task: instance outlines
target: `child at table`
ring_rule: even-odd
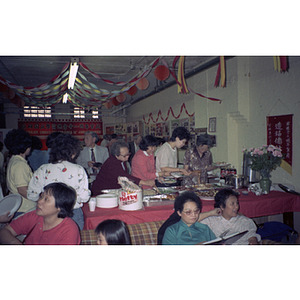
[[[95,234],[96,233],[98,238],[97,240],[97,244],[100,245],[129,245],[131,244],[130,239],[130,237],[128,229],[126,225],[123,221],[115,219],[108,219],[98,224],[95,230]]]

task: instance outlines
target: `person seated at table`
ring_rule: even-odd
[[[98,146],[97,144],[99,140],[99,139],[98,135],[94,132],[90,131],[86,131],[84,135],[84,140],[85,146],[80,153],[78,157],[76,162],[87,170],[88,174],[96,176],[99,171],[101,167],[101,166],[109,156],[108,150],[106,147]],[[101,163],[101,165],[99,166],[95,166],[95,163]]]
[[[229,230],[225,236],[237,232],[241,232],[245,230],[249,230],[246,234],[233,244],[245,244],[254,245],[258,244],[261,240],[260,234],[256,234],[257,228],[254,222],[249,218],[243,215],[238,213],[239,209],[238,193],[231,189],[221,189],[215,196],[215,201],[214,208],[221,208],[221,214],[217,216],[212,216],[204,219],[199,222],[210,227],[210,228],[218,238],[225,230]]]
[[[174,224],[166,228],[162,241],[162,245],[194,245],[215,239],[216,237],[210,228],[206,225],[197,222],[202,208],[201,202],[198,196],[193,192],[184,192],[175,199],[174,207],[175,211],[181,219]]]
[[[23,243],[16,237],[19,235],[26,235],[24,242],[25,245],[80,245],[80,235],[78,227],[74,221],[71,218],[73,214],[73,209],[76,199],[76,192],[72,187],[60,182],[55,182],[45,186],[38,198],[36,210],[27,213],[12,221],[11,223],[0,230],[0,244],[13,244],[20,245]]]
[[[84,219],[82,209],[83,203],[88,202],[91,193],[88,187],[88,178],[85,170],[82,166],[75,164],[76,157],[78,156],[81,149],[80,141],[76,138],[69,134],[62,133],[56,137],[52,145],[48,164],[44,164],[35,171],[30,181],[27,192],[27,198],[37,202],[37,200],[44,187],[51,182],[62,182],[74,187],[77,193],[77,200],[75,204],[72,218],[78,225],[81,231],[83,229],[84,223]]]
[[[123,221],[115,219],[108,219],[110,220],[105,220],[98,224],[95,230],[95,232],[97,236],[97,244],[100,245],[129,245],[131,244],[130,237],[128,229],[126,225]]]
[[[213,145],[213,141],[211,136],[207,134],[202,134],[197,137],[195,146],[191,149],[186,150],[183,160],[184,168],[186,171],[191,172],[190,176],[183,179],[183,185],[193,185],[201,183],[207,183],[207,172],[213,170],[217,168],[217,166],[212,166],[213,161],[212,156],[210,149]],[[202,173],[195,172],[193,171],[199,171]],[[200,178],[199,177],[200,174]],[[200,179],[200,183],[199,180]]]
[[[14,218],[24,213],[35,209],[37,203],[27,197],[27,192],[28,186],[33,174],[31,169],[26,159],[30,152],[32,143],[32,139],[28,132],[27,132],[22,129],[13,129],[7,133],[5,138],[4,143],[12,156],[10,158],[7,166],[6,183],[10,194],[18,194],[22,196],[22,203],[20,207],[15,214]]]
[[[185,175],[189,175],[190,172],[182,168],[177,168],[177,150],[183,147],[190,138],[190,134],[186,128],[182,127],[175,128],[169,141],[164,143],[156,153],[156,172],[166,172],[166,174],[170,174],[172,172],[181,172]],[[156,184],[159,186],[163,186],[158,183]]]
[[[146,135],[139,144],[139,149],[134,156],[132,160],[132,164],[131,175],[135,176],[144,180],[154,180],[159,177],[164,175],[164,172],[156,172],[155,165],[155,161],[154,154],[158,142],[157,142],[156,138],[150,135]],[[152,187],[143,185],[142,188],[145,189],[149,189]]]
[[[121,176],[127,177],[128,179],[138,185],[155,186],[155,180],[144,180],[128,174],[127,167],[126,163],[130,154],[129,149],[128,143],[123,140],[119,140],[112,144],[111,150],[111,154],[102,166],[95,180],[92,185],[92,194],[94,197],[102,193],[101,191],[105,189],[120,189],[121,187],[118,183],[118,177]]]

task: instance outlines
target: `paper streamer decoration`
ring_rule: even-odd
[[[274,66],[275,70],[279,72],[284,72],[288,70],[287,57],[285,56],[273,56]]]
[[[189,93],[185,79],[184,74],[184,56],[182,56],[179,58],[178,75],[178,80],[179,84],[178,85],[178,93],[184,94],[188,94]]]
[[[225,81],[226,77],[225,70],[225,60],[224,56],[220,56],[220,59],[217,71],[217,73],[215,81],[214,87],[217,87],[219,83],[221,76],[221,87],[225,87]]]

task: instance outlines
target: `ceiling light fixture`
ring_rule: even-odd
[[[77,74],[77,73],[79,66],[78,64],[79,60],[78,58],[72,58],[70,66],[69,76],[68,83],[68,89],[73,89],[74,87],[75,82]]]
[[[62,103],[67,103],[68,99],[68,95],[69,97],[68,93],[66,93],[63,95],[63,99]]]

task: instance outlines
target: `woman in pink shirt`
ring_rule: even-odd
[[[142,140],[139,145],[139,149],[133,157],[132,162],[132,168],[131,175],[139,178],[143,180],[155,180],[156,178],[164,175],[164,172],[156,172],[155,163],[154,153],[158,144],[158,142],[156,138],[150,135],[146,135]],[[142,188],[145,189],[149,189],[152,187],[143,185]]]

